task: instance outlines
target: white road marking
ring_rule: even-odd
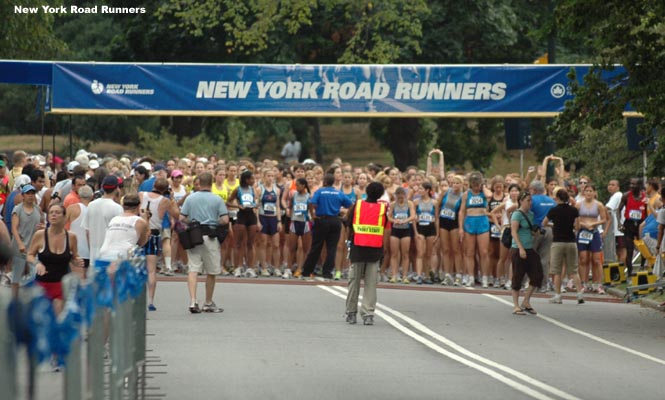
[[[398,316],[406,321],[410,320],[418,324],[418,323],[383,305],[377,304],[377,308],[381,308],[374,313],[396,329],[413,339],[434,351],[451,359],[483,373],[499,381],[516,390],[536,399],[549,400],[554,400],[554,398],[549,396],[501,374],[493,370],[447,350],[410,329],[405,326],[381,310],[385,310],[389,313]],[[471,358],[482,359],[487,361],[485,363],[528,382],[533,385],[567,400],[581,400],[578,398],[568,394],[511,369],[476,355],[464,349],[467,352],[476,356]],[[337,286],[330,287],[319,285],[317,287],[345,300],[346,296],[344,293],[345,289]],[[420,324],[424,328],[433,333],[431,336],[438,340],[443,339],[454,344],[446,339],[438,335]],[[459,345],[454,345],[462,349]]]
[[[660,359],[633,349],[618,344],[570,326],[554,319],[543,315],[539,312],[536,316],[561,328],[588,338],[600,343],[626,352],[659,364],[665,365],[665,360]],[[485,294],[483,295],[490,298],[513,307],[513,303],[490,294]]]

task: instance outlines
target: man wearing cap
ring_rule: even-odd
[[[91,187],[87,185],[84,185],[78,189],[78,193],[80,201],[69,206],[66,210],[66,228],[77,236],[77,243],[78,255],[84,261],[83,269],[81,276],[85,277],[88,268],[90,264],[90,249],[88,243],[86,231],[82,226],[82,222],[86,215],[89,204],[93,198],[93,191]]]
[[[339,216],[341,207],[349,208],[353,204],[350,199],[339,190],[333,187],[335,177],[329,173],[324,176],[324,186],[315,192],[311,199],[308,201],[310,213],[314,216],[314,225],[312,231],[312,245],[303,266],[303,279],[309,278],[314,271],[315,265],[319,258],[325,241],[327,251],[326,255],[326,259],[323,266],[323,279],[332,279],[332,273],[335,262],[336,251],[341,232],[341,222]]]
[[[90,262],[92,266],[98,257],[99,251],[103,243],[108,225],[113,217],[122,214],[123,210],[119,203],[119,191],[120,181],[116,176],[110,175],[105,177],[102,183],[102,189],[104,193],[102,197],[91,202],[88,207],[87,212],[83,219],[81,224],[83,229],[87,231],[90,250]]]
[[[26,271],[26,263],[27,251],[33,236],[36,231],[44,228],[43,217],[40,209],[36,205],[36,188],[28,183],[20,189],[23,199],[22,203],[17,205],[12,211],[11,218],[12,245],[14,253],[12,268],[12,287],[14,294],[18,294],[18,283]]]

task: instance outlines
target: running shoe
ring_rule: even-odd
[[[148,305],[148,311],[155,311],[158,309],[154,306],[155,305],[151,303],[151,304]]]
[[[295,272],[294,274],[293,272],[293,277],[296,278],[296,279],[301,277],[302,273],[303,272],[299,269],[298,268]]]
[[[346,316],[346,322],[350,324],[356,324],[357,322],[357,320],[356,313],[347,313]]]
[[[460,278],[458,277],[456,277],[454,282],[453,285],[456,286],[462,286],[462,282]]]
[[[281,277],[283,275],[282,271],[278,268],[275,268],[273,271],[273,276],[277,277]]]
[[[392,276],[388,282],[391,283],[397,283],[397,278],[394,276]]]
[[[217,307],[215,303],[214,302],[210,302],[212,303],[204,304],[203,307],[202,311],[208,313],[220,313],[224,311],[222,308]]]
[[[421,275],[418,275],[416,278],[416,284],[421,285],[423,284],[423,279]]]
[[[504,288],[506,290],[512,290],[512,281],[510,280],[506,280]]]
[[[483,276],[481,279],[482,284],[482,288],[489,288],[489,278],[487,276]]]
[[[248,278],[257,278],[258,276],[255,271],[254,268],[247,268],[245,272],[245,276]]]
[[[271,275],[270,271],[268,267],[264,267],[262,268],[261,269],[261,274],[259,274],[263,277],[270,277]]]
[[[334,276],[334,280],[337,281],[339,281],[341,279],[342,275],[341,271],[337,270]]]
[[[500,278],[495,278],[493,284],[491,285],[495,288],[499,288],[503,287],[503,284]]]
[[[190,313],[195,314],[201,313],[201,310],[199,306],[198,302],[193,302],[195,303],[190,304],[189,309]]]
[[[597,289],[597,293],[601,295],[607,294],[605,292],[604,286],[601,284],[599,284]]]
[[[577,300],[578,304],[584,304],[585,302],[585,300],[582,294],[580,292],[577,296]]]
[[[223,267],[221,271],[221,275],[224,276],[228,276],[232,274],[228,271],[228,269],[227,268]]]
[[[406,284],[410,284],[410,280],[408,276],[404,276],[402,279],[402,283]]]
[[[244,275],[242,267],[236,267],[233,272],[234,277],[239,278],[240,278]]]
[[[166,276],[174,276],[174,274],[173,270],[169,268],[165,268],[163,271],[163,275]]]
[[[432,285],[433,283],[432,279],[428,278],[424,278],[426,279],[423,279],[423,283],[425,284]]]
[[[554,296],[547,301],[551,304],[562,304],[562,300],[560,295],[556,295]]]
[[[454,282],[453,278],[450,274],[446,274],[443,280],[442,281],[442,285],[450,286],[454,284]]]
[[[562,293],[566,293],[567,291],[566,287],[562,284],[560,288],[560,292]]]
[[[283,273],[281,274],[281,278],[284,279],[290,279],[293,275],[293,274],[289,268],[285,268]]]
[[[475,282],[474,278],[470,276],[467,280],[465,284],[466,287],[473,287],[475,286]]]
[[[374,325],[374,322],[373,315],[363,316],[363,325],[365,325],[369,326]]]

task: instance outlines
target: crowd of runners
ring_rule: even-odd
[[[333,188],[341,192],[352,204],[366,197],[365,189],[370,182],[380,182],[386,191],[379,201],[387,205],[388,226],[385,230],[379,280],[393,284],[436,284],[455,286],[512,289],[511,249],[502,244],[502,237],[528,192],[534,228],[533,248],[542,263],[542,281],[536,285],[542,292],[555,291],[554,302],[561,291],[574,290],[579,294],[591,291],[603,294],[603,252],[609,250],[632,271],[633,238],[646,238],[654,252],[659,250],[657,210],[661,208],[659,180],[651,180],[643,189],[641,179],[631,179],[629,191],[622,194],[618,180],[607,181],[610,199],[599,201],[597,188],[602,182],[593,182],[586,176],[570,177],[562,159],[551,154],[524,176],[516,173],[486,177],[477,172],[446,170],[443,151],[434,148],[428,153],[425,171],[413,165],[402,169],[374,164],[352,165],[338,158],[326,166],[307,158],[304,162],[227,160],[192,154],[167,160],[96,155],[81,149],[71,161],[48,155],[30,156],[21,150],[0,158],[0,202],[2,206],[0,237],[11,242],[14,255],[11,268],[5,268],[5,275],[16,288],[25,276],[36,275],[53,299],[63,298],[57,283],[68,270],[76,270],[82,275],[95,260],[119,256],[130,244],[144,246],[148,261],[150,310],[155,310],[156,274],[188,273],[190,261],[175,232],[181,225],[180,211],[188,196],[200,190],[200,178],[212,179],[210,192],[224,200],[231,226],[225,239],[219,245],[220,275],[251,278],[262,277],[314,279],[315,273],[332,280],[345,279],[349,266],[347,228],[343,225],[334,245],[324,246],[313,273],[304,274],[303,266],[312,246],[329,239],[313,235],[313,224],[322,223],[308,204],[330,175]],[[566,279],[577,266],[568,258],[558,280],[550,274],[550,251],[554,240],[548,212],[564,200],[578,211],[574,239],[581,283]],[[330,276],[322,269],[326,261],[335,263]],[[335,218],[346,219],[349,207],[343,207]]]

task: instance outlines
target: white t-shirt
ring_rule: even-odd
[[[91,266],[94,265],[94,261],[98,258],[99,251],[104,241],[108,225],[113,218],[123,213],[123,208],[112,199],[100,198],[90,203],[85,217],[82,222],[82,228],[88,231],[89,236],[90,254]]]
[[[622,192],[616,191],[610,198],[606,205],[607,209],[611,211],[612,216],[613,220],[614,232],[615,236],[624,236],[623,232],[619,231],[620,224],[622,224],[624,219],[620,212],[622,210],[617,210],[617,209],[621,203],[621,200],[623,196]],[[621,216],[621,218],[617,218],[617,216]]]
[[[136,222],[142,217],[136,216],[124,216],[120,215],[115,217],[110,221],[105,239],[100,249],[99,255],[99,259],[110,261],[114,261],[124,256],[126,257],[129,250],[136,245],[139,239],[136,229]]]

